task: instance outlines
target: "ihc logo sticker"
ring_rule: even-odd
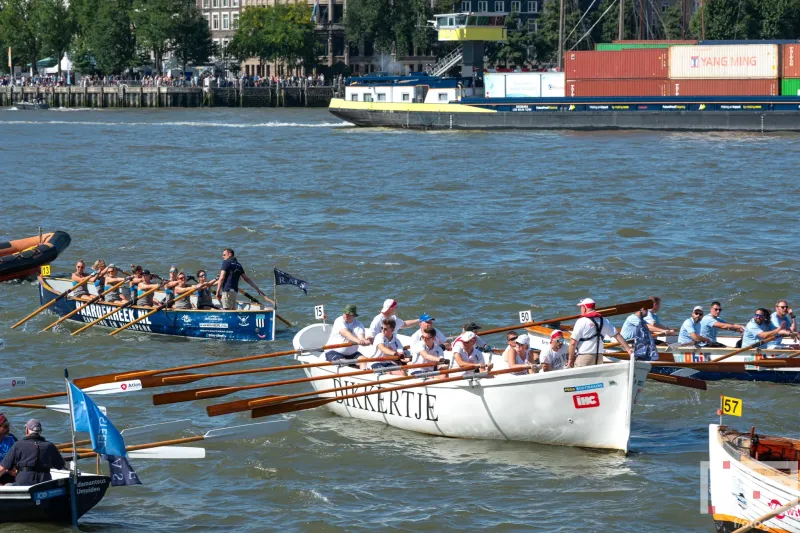
[[[595,392],[590,393],[573,395],[573,399],[574,405],[576,409],[593,408],[600,406],[599,395]]]

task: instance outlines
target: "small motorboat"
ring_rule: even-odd
[[[10,485],[0,486],[0,522],[50,522],[71,523],[71,501],[69,477],[72,472],[65,470],[51,470],[52,480],[29,486],[18,486]],[[82,516],[100,502],[105,495],[111,481],[108,476],[80,473],[77,482],[77,507],[78,517]]]
[[[16,102],[12,105],[19,110],[45,110],[49,109],[49,105],[44,102],[28,102],[25,101],[21,102]]]
[[[39,275],[41,267],[54,261],[62,251],[68,247],[71,242],[71,237],[65,232],[58,231],[38,236],[4,242],[0,242],[0,281],[19,279],[33,279]]]

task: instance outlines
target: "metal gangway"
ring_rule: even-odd
[[[463,45],[461,45],[449,53],[432,67],[428,73],[432,76],[441,76],[445,74],[454,66],[462,61],[463,57]]]

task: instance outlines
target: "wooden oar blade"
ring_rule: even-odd
[[[164,405],[199,400],[209,398],[221,397],[236,392],[227,387],[215,387],[207,387],[167,393],[162,393],[153,395],[153,405]],[[203,397],[198,397],[199,392],[203,393]]]
[[[647,378],[655,381],[701,390],[707,390],[707,384],[705,381],[693,378],[671,375],[665,375],[654,373],[648,373]]]
[[[206,410],[209,417],[212,417],[246,411],[250,409],[249,402],[252,400],[238,400],[240,401],[229,402],[207,406]]]
[[[260,407],[252,409],[251,414],[251,418],[257,418],[292,412],[320,407],[338,400],[338,398],[335,397],[331,398],[317,398],[298,400]]]
[[[61,397],[68,394],[65,392],[60,392],[56,393],[49,393],[33,395],[12,398],[0,399],[0,405],[3,405],[11,403],[42,399]]]

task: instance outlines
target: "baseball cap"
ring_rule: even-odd
[[[397,302],[393,299],[389,299],[385,300],[383,305],[382,312],[386,312],[397,305]]]
[[[107,268],[111,269],[115,269],[117,268],[115,264],[111,263],[107,265]]]
[[[523,335],[519,335],[516,339],[517,344],[522,344],[528,346],[530,343],[529,338],[527,334],[521,334]]]
[[[575,305],[580,306],[593,307],[595,306],[595,302],[593,299],[589,298],[584,298],[577,304]]]
[[[474,322],[469,322],[464,325],[463,328],[466,331],[471,331],[473,332],[481,329],[481,327]]]
[[[563,332],[560,330],[555,330],[551,333],[550,338],[553,339],[557,337],[563,337]]]
[[[475,333],[471,331],[468,331],[461,335],[460,340],[465,343],[476,339],[476,337]]]
[[[151,272],[147,269],[146,269],[142,271],[142,275],[151,275]]]
[[[702,312],[703,310],[704,309],[700,306],[698,305],[693,308],[693,312],[698,310]]]
[[[42,427],[40,421],[36,419],[31,419],[25,424],[25,428],[29,431],[33,433],[41,433]]]
[[[355,316],[359,316],[357,313],[357,306],[353,304],[349,304],[345,306],[343,310],[344,314],[351,314]]]
[[[422,313],[424,314],[420,315],[419,320],[420,322],[424,321],[428,322],[430,321],[434,321],[435,319],[428,314],[426,313]]]

